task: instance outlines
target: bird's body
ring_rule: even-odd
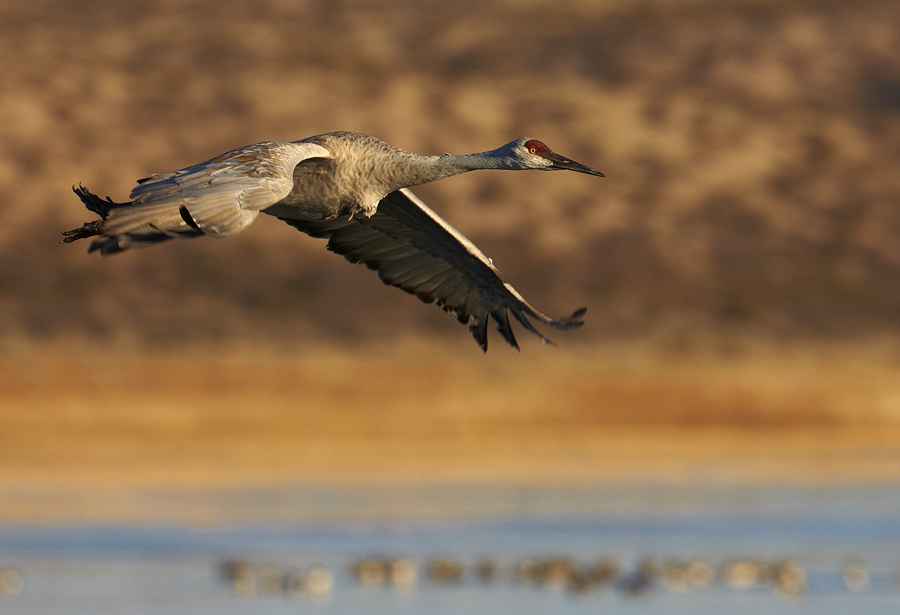
[[[295,167],[293,186],[288,195],[277,204],[286,213],[300,219],[333,219],[343,215],[352,216],[359,214],[367,216],[374,214],[381,199],[394,190],[418,184],[412,166],[417,157],[371,136],[345,132],[327,134],[309,138],[296,145],[312,144],[323,148],[328,152],[327,157],[305,159]]]
[[[108,254],[177,237],[211,236],[230,237],[241,231],[262,212],[278,218],[311,236],[329,238],[328,249],[378,271],[381,280],[439,305],[469,326],[477,342],[486,350],[486,326],[489,314],[506,340],[517,348],[507,317],[507,309],[522,325],[548,342],[527,320],[528,315],[560,330],[582,325],[583,308],[566,319],[552,319],[536,311],[510,286],[504,283],[488,258],[410,192],[409,187],[477,169],[568,169],[602,177],[602,173],[553,153],[541,142],[525,137],[488,152],[459,156],[421,156],[398,149],[371,136],[350,132],[334,132],[290,143],[264,142],[233,150],[200,164],[140,180],[130,194],[130,203],[105,201],[81,187],[74,189],[87,207],[102,218],[65,234],[64,243],[87,237],[96,237],[89,250]]]

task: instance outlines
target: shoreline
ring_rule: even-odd
[[[169,518],[146,494],[159,490],[192,491],[312,488],[399,488],[418,485],[622,487],[648,485],[687,487],[900,485],[900,366],[864,352],[764,353],[726,360],[694,356],[675,362],[661,355],[580,349],[566,352],[499,355],[488,360],[455,347],[439,350],[421,345],[337,352],[324,350],[293,357],[256,352],[72,355],[57,351],[11,353],[0,359],[0,488],[0,523],[52,517],[88,520],[119,516],[123,519]],[[113,505],[114,494],[141,494],[128,506]]]

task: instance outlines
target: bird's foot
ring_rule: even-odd
[[[69,243],[83,238],[100,235],[102,232],[100,228],[102,221],[100,220],[88,223],[84,223],[82,227],[68,231],[63,232],[64,239],[60,243]]]

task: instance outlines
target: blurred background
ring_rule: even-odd
[[[343,489],[376,489],[368,516],[381,519],[607,511],[614,489],[667,487],[668,498],[691,500],[697,486],[723,488],[738,509],[743,488],[814,489],[876,488],[895,495],[900,471],[900,8],[895,1],[654,0],[445,2],[433,0],[106,1],[0,1],[0,494],[0,521],[8,524],[230,523],[367,517],[364,506],[336,507]],[[59,245],[60,233],[93,218],[70,190],[77,183],[122,202],[138,178],[187,166],[251,142],[295,140],[330,130],[358,130],[419,154],[483,152],[526,134],[608,175],[604,179],[561,173],[472,173],[417,188],[415,193],[492,258],[506,279],[542,311],[559,316],[586,304],[586,326],[553,336],[559,348],[543,347],[523,332],[519,354],[493,336],[486,356],[451,317],[393,288],[275,219],[260,219],[235,239],[181,241],[100,260],[81,244]],[[670,510],[646,493],[630,510]],[[585,498],[563,497],[551,488],[589,489]],[[272,509],[257,503],[262,492],[294,494],[272,500]],[[438,498],[422,485],[443,486],[459,496]],[[485,485],[513,489],[497,500]],[[717,500],[701,489],[698,507]]]
[[[195,241],[100,262],[83,254],[82,245],[55,247],[58,234],[90,217],[68,190],[74,183],[123,201],[137,178],[199,162],[229,149],[262,140],[294,140],[332,130],[357,130],[419,154],[480,152],[524,135],[538,137],[563,154],[607,172],[604,181],[568,174],[475,173],[417,189],[423,198],[491,255],[509,280],[548,312],[589,305],[590,325],[571,338],[596,345],[611,339],[646,339],[675,346],[738,333],[778,342],[813,339],[860,339],[900,334],[900,222],[897,153],[900,142],[900,17],[892,2],[630,2],[397,2],[155,2],[4,2],[0,193],[3,204],[3,341],[78,338],[93,343],[167,345],[245,338],[296,347],[305,340],[384,341],[407,335],[459,337],[446,316],[400,293],[384,290],[376,279],[273,220],[258,224],[234,242]]]

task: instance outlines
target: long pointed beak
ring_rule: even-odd
[[[583,164],[574,161],[553,152],[550,152],[544,157],[552,162],[552,166],[549,167],[549,170],[568,170],[587,174],[600,177],[606,177],[603,173]]]

